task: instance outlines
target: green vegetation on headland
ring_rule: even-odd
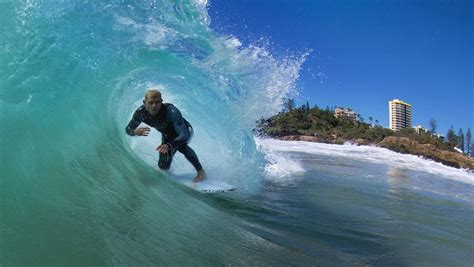
[[[359,115],[359,120],[355,122],[345,117],[335,118],[334,111],[328,108],[322,109],[317,107],[311,108],[307,105],[300,108],[290,108],[270,118],[258,120],[256,130],[257,134],[284,140],[295,140],[337,144],[351,143],[359,145],[374,145],[392,150],[397,152],[417,155],[437,161],[449,166],[474,170],[474,159],[468,156],[455,151],[454,147],[456,146],[459,138],[456,135],[448,137],[446,141],[442,138],[427,132],[421,132],[417,133],[414,129],[404,129],[397,132],[384,128],[379,125],[364,123],[362,118]]]

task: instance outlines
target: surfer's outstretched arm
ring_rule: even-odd
[[[134,112],[134,113],[125,130],[128,135],[133,136],[146,136],[150,133],[150,128],[148,127],[143,127],[137,128],[143,120],[143,117],[141,113],[141,107]]]

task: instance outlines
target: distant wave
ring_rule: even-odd
[[[325,155],[333,157],[347,158],[360,161],[384,164],[391,166],[439,175],[451,179],[470,184],[474,184],[474,175],[472,172],[447,166],[437,162],[417,156],[397,153],[387,149],[371,146],[341,145],[328,144],[299,141],[282,141],[274,139],[268,139],[256,138],[256,142],[260,149],[271,154],[277,154],[283,152],[293,152],[306,153],[318,155]],[[275,164],[283,164],[284,158],[280,159],[282,160],[272,163]],[[276,168],[269,164],[266,170]]]

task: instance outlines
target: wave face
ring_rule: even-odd
[[[264,163],[263,156],[256,150],[251,131],[255,121],[280,110],[283,98],[292,91],[305,55],[293,58],[275,58],[263,47],[242,45],[237,38],[214,33],[211,29],[205,1],[34,1],[8,1],[0,1],[0,71],[1,175],[0,264],[26,265],[63,264],[77,262],[83,265],[173,263],[191,263],[212,264],[225,262],[237,264],[261,257],[252,250],[258,247],[261,254],[278,248],[266,245],[267,241],[236,227],[238,220],[202,202],[208,199],[188,191],[171,181],[167,175],[156,170],[156,154],[146,154],[146,149],[154,149],[160,140],[158,136],[140,139],[125,137],[124,128],[132,113],[140,104],[146,89],[153,86],[161,90],[165,101],[176,105],[196,129],[192,145],[210,176],[233,183],[250,192],[258,186]],[[191,166],[178,155],[171,172],[193,174]],[[247,246],[237,245],[252,242]]]

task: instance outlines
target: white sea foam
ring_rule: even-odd
[[[262,145],[260,140],[256,140],[257,148],[260,151],[264,153],[267,163],[265,166],[265,174],[263,178],[269,181],[275,182],[279,184],[287,184],[295,182],[299,180],[306,171],[303,166],[300,160],[287,153],[280,151],[275,150],[270,146]]]
[[[469,171],[446,166],[442,164],[416,156],[398,153],[382,148],[370,146],[340,145],[327,144],[298,141],[283,141],[272,139],[266,139],[256,138],[256,142],[260,150],[266,153],[275,154],[289,153],[293,152],[306,153],[317,155],[325,155],[333,157],[338,157],[369,162],[386,164],[393,167],[397,167],[429,173],[470,184],[474,184],[474,174]]]
[[[274,178],[277,177],[282,178],[286,178],[290,177],[295,174],[300,173],[304,173],[305,171],[301,164],[298,160],[293,158],[289,155],[282,152],[275,151],[268,147],[262,146],[258,146],[259,150],[265,153],[265,158],[268,162],[265,167],[265,171],[267,175]]]

